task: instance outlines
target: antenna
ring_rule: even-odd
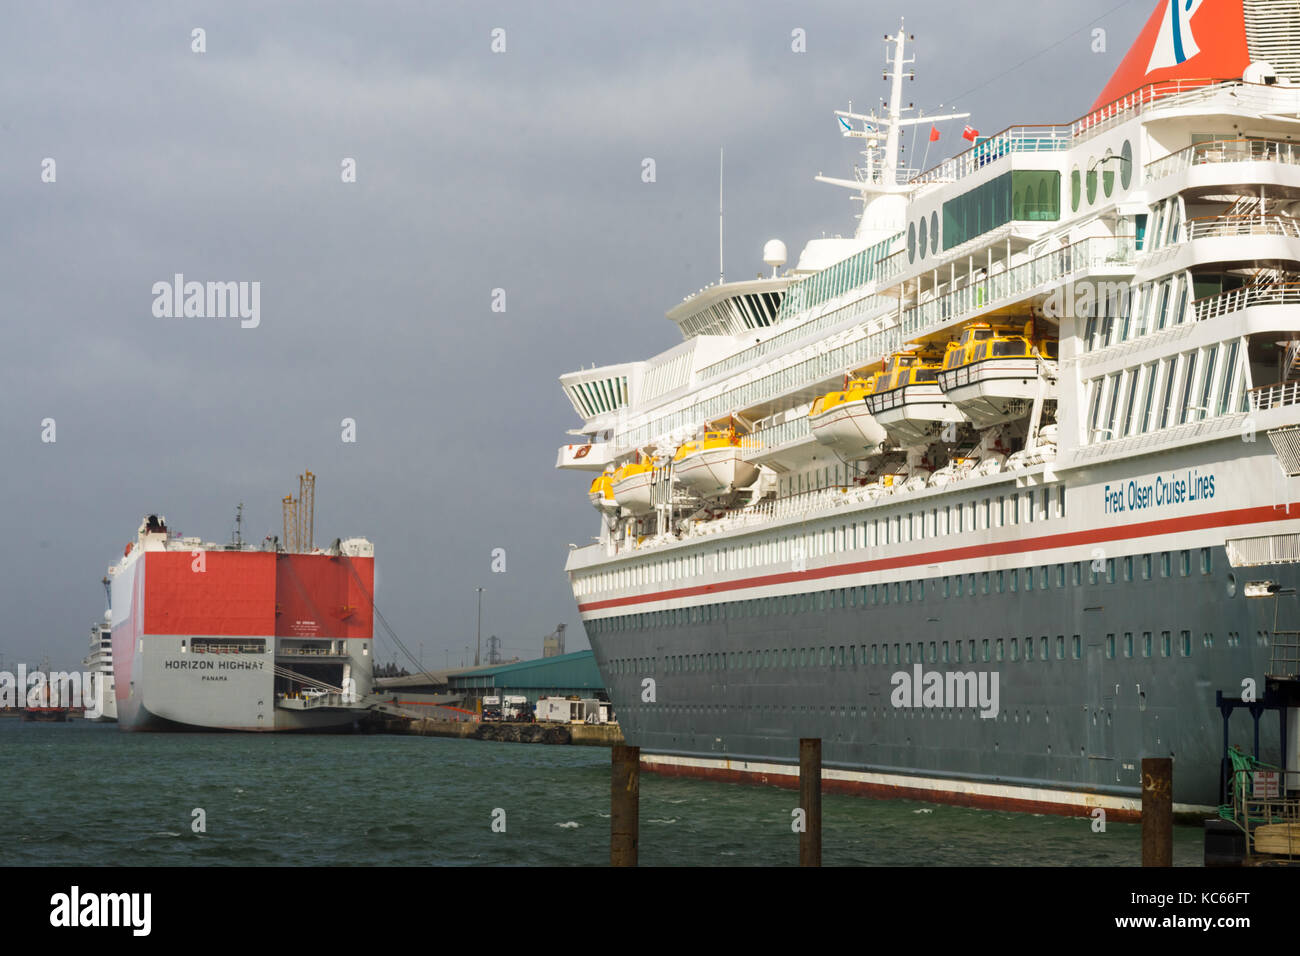
[[[237,505],[233,543],[237,549],[242,548],[242,511],[244,506],[242,502]]]
[[[719,285],[724,284],[723,237],[723,156],[724,154],[723,147],[720,146],[719,191]]]

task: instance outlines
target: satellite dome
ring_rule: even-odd
[[[785,245],[780,239],[773,239],[766,242],[763,249],[763,260],[765,264],[775,269],[785,264],[787,260],[787,250]]]

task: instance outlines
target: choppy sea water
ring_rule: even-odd
[[[123,733],[108,723],[29,724],[7,718],[0,721],[0,839],[7,865],[49,866],[160,865],[602,865],[608,862],[610,754],[607,748],[511,744],[424,737]],[[1064,865],[1138,865],[1141,833],[1137,825],[1109,823],[1105,833],[1093,833],[1089,820],[983,811],[904,801],[879,801],[825,792],[823,799],[823,861],[825,865]],[[790,830],[794,791],[641,774],[640,863],[650,866],[797,864],[798,836]],[[1200,828],[1177,827],[1175,831],[1175,864],[1200,865]],[[199,808],[207,831],[193,831]]]

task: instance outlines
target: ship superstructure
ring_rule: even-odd
[[[110,604],[102,618],[91,625],[88,653],[83,663],[94,682],[93,687],[99,697],[99,716],[86,718],[95,721],[112,722],[117,720],[116,699],[113,680],[112,643],[111,579],[106,576],[102,581]]]
[[[124,730],[213,730],[264,731],[349,729],[366,710],[363,700],[372,690],[373,545],[362,537],[336,541],[328,548],[315,548],[307,537],[289,551],[274,537],[257,546],[238,540],[223,545],[170,531],[164,516],[148,515],[120,560],[110,568],[113,607],[112,650],[118,723]]]
[[[1014,127],[985,138],[924,173],[900,168],[895,132],[908,122],[900,103],[905,34],[888,37],[893,88],[883,115],[840,113],[849,134],[867,141],[866,161],[844,185],[864,204],[854,237],[812,240],[787,272],[781,243],[767,244],[772,278],[710,286],[668,311],[685,341],[651,359],[569,373],[560,382],[583,422],[556,466],[618,476],[632,464],[644,478],[624,508],[617,479],[591,487],[601,526],[597,543],[571,551],[567,568],[581,616],[629,740],[657,770],[727,777],[790,774],[800,737],[821,737],[828,776],[860,791],[1054,812],[1136,811],[1142,756],[1175,757],[1175,801],[1186,808],[1219,802],[1224,741],[1214,692],[1235,696],[1273,674],[1275,602],[1252,598],[1300,587],[1300,382],[1300,53],[1288,27],[1300,14],[1295,1],[1211,0],[1177,9],[1162,1],[1102,96],[1085,115],[1065,125]],[[1232,739],[1249,750],[1252,729],[1243,723]],[[1264,722],[1261,737],[1278,746],[1277,722]]]

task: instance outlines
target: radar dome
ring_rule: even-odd
[[[780,239],[773,239],[766,242],[763,249],[763,260],[765,264],[775,269],[785,264],[787,260],[787,250],[785,245]]]

